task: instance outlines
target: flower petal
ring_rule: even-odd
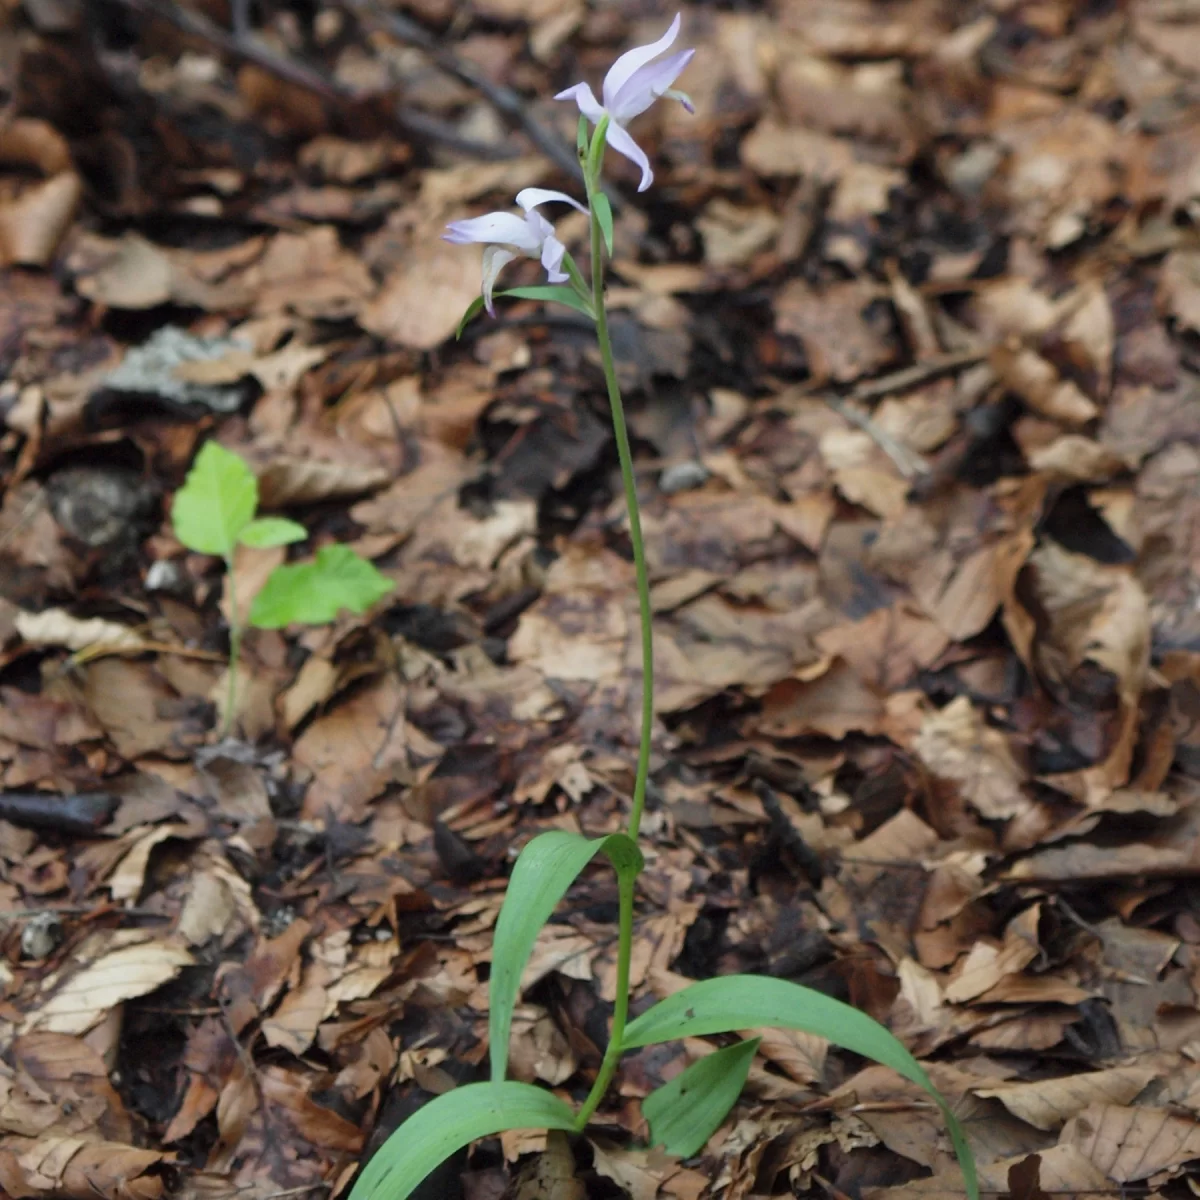
[[[604,110],[595,97],[588,83],[580,83],[555,95],[555,100],[574,100],[577,104],[580,111],[591,123],[597,124],[603,115]]]
[[[651,106],[654,101],[670,90],[673,84],[694,56],[695,49],[688,49],[676,53],[661,61],[646,64],[631,75],[615,96],[606,101],[614,121],[624,124]]]
[[[533,239],[525,220],[515,213],[493,212],[479,217],[453,222],[447,225],[444,239],[456,244],[480,243],[508,244],[535,255],[540,249],[541,239]]]
[[[542,188],[530,187],[521,190],[516,197],[516,202],[523,210],[527,212],[541,204],[556,201],[567,203],[582,213],[588,216],[588,209],[571,196],[560,191]]]
[[[607,130],[606,139],[607,145],[636,164],[641,169],[642,175],[638,191],[645,191],[653,182],[653,174],[648,158],[624,127],[615,123],[610,123]]]
[[[542,250],[541,260],[542,266],[546,269],[548,278],[551,283],[560,283],[568,280],[569,275],[560,268],[566,252],[566,246],[552,234],[545,240]]]
[[[516,258],[517,254],[503,246],[497,245],[488,245],[483,252],[482,271],[482,292],[487,312],[494,317],[495,313],[492,295],[496,280],[501,269]]]
[[[621,90],[629,79],[643,66],[666,51],[674,43],[680,30],[681,18],[677,13],[668,31],[657,41],[648,45],[634,48],[619,57],[607,73],[603,84],[602,93],[605,107],[612,112],[614,105],[614,98]]]

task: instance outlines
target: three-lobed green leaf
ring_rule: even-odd
[[[576,878],[601,850],[609,857],[619,875],[636,877],[642,866],[642,856],[635,842],[622,832],[593,840],[567,831],[548,831],[532,839],[522,850],[513,869],[493,938],[493,959],[489,987],[489,1039],[492,1081],[502,1081],[507,1069],[511,1023],[523,973],[539,932]]]
[[[172,519],[175,535],[182,544],[193,551],[230,559],[237,545],[240,535],[253,520],[258,502],[258,481],[244,460],[215,441],[207,441],[197,455],[183,485],[175,495],[172,510]]]
[[[574,1112],[549,1090],[517,1082],[472,1083],[439,1095],[401,1124],[364,1167],[350,1193],[349,1200],[405,1200],[422,1180],[442,1161],[476,1139],[513,1129],[554,1129],[568,1131],[574,1127]]]
[[[642,1111],[650,1125],[651,1145],[662,1145],[669,1154],[686,1157],[697,1154],[720,1125],[740,1095],[761,1038],[752,1038],[717,1050],[692,1063],[680,1074],[653,1091],[643,1100]]]
[[[973,1157],[959,1123],[919,1063],[889,1031],[873,1019],[846,1004],[811,989],[772,977],[740,975],[701,981],[682,989],[650,1008],[627,1026],[622,1042],[623,1048],[630,1049],[689,1036],[702,1036],[766,1026],[796,1029],[821,1036],[840,1046],[889,1067],[929,1092],[943,1113],[971,1200],[978,1200],[978,1184]]]
[[[394,586],[374,565],[343,544],[321,547],[314,560],[277,567],[252,602],[249,620],[251,625],[260,628],[276,629],[294,623],[321,624],[334,620],[343,608],[361,614],[390,592]]]

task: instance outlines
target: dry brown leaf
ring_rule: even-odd
[[[287,456],[273,456],[258,475],[261,505],[265,508],[277,508],[359,496],[375,491],[391,482],[395,473],[383,467],[349,463],[327,462]]]
[[[796,279],[785,286],[775,299],[775,326],[779,333],[797,337],[803,345],[811,374],[818,380],[852,381],[879,370],[895,361],[899,350],[891,336],[891,317],[884,311],[881,316],[870,306],[885,295],[875,285],[862,281],[838,283],[817,291],[806,280]]]
[[[374,681],[343,704],[314,720],[295,744],[293,752],[296,762],[314,774],[302,809],[306,817],[320,818],[329,810],[343,820],[362,820],[366,814],[366,805],[390,785],[411,782],[417,760],[437,758],[441,749],[404,718],[408,692],[391,673]]]
[[[292,312],[311,318],[338,319],[356,317],[362,306],[374,292],[375,287],[369,271],[358,255],[342,247],[337,231],[331,226],[314,226],[301,233],[280,233],[270,243],[260,261],[239,277],[253,293],[255,309],[261,315]]]
[[[166,250],[131,231],[118,240],[110,240],[91,234],[74,237],[68,264],[76,273],[75,285],[80,294],[97,303],[120,309],[143,310],[171,302],[214,311],[240,307],[249,301],[251,293],[237,280],[220,284],[209,284],[197,273],[185,253]]]
[[[762,715],[758,723],[760,730],[773,736],[790,738],[818,734],[841,740],[851,731],[873,734],[881,731],[886,709],[881,695],[864,681],[847,662],[837,658],[828,669],[814,679],[786,679],[773,687],[764,697]]]
[[[47,998],[30,1012],[21,1027],[25,1030],[39,1029],[70,1034],[84,1033],[105,1017],[111,1009],[129,999],[147,994],[177,976],[182,968],[193,963],[192,954],[182,946],[165,940],[150,940],[140,931],[130,931],[127,936],[98,937],[81,947],[76,959],[47,980],[42,988]]]
[[[453,335],[465,310],[480,292],[480,268],[477,256],[468,249],[447,244],[440,240],[441,227],[414,238],[414,247],[386,279],[378,295],[364,308],[359,317],[360,324],[369,332],[393,342],[415,349],[431,350]]]
[[[313,1100],[301,1074],[275,1065],[259,1073],[259,1083],[265,1101],[282,1109],[296,1130],[306,1141],[329,1150],[354,1155],[362,1148],[364,1134],[355,1124]]]
[[[974,1089],[976,1095],[999,1099],[1012,1114],[1042,1130],[1056,1129],[1091,1105],[1098,1104],[1127,1105],[1160,1073],[1155,1067],[1134,1065],[1030,1082],[1010,1082],[992,1087]]]
[[[113,658],[106,658],[90,663],[85,670],[84,697],[96,720],[107,732],[125,758],[133,759],[152,751],[161,751],[169,756],[182,753],[183,747],[177,721],[163,718],[161,712],[177,697],[158,674],[149,664]]]
[[[1099,1103],[1090,1105],[1067,1123],[1060,1137],[1061,1144],[1075,1146],[1097,1167],[1120,1184],[1147,1179],[1161,1171],[1179,1167],[1182,1163],[1200,1156],[1200,1123],[1190,1117],[1181,1117],[1164,1108],[1136,1107]]]
[[[0,1185],[13,1197],[45,1195],[101,1197],[105,1200],[157,1200],[164,1194],[164,1179],[146,1172],[161,1163],[174,1161],[174,1155],[160,1151],[139,1149],[125,1144],[68,1137],[46,1137],[36,1139],[0,1138]]]
[[[100,618],[80,619],[61,607],[34,613],[19,611],[14,618],[14,627],[26,643],[35,646],[61,646],[73,651],[98,648],[114,651],[140,651],[144,645],[143,639],[130,627]]]
[[[1020,816],[1029,811],[1033,802],[1024,790],[1026,774],[1016,759],[1004,734],[988,726],[966,696],[959,696],[943,709],[925,718],[913,748],[932,774],[956,784],[962,797],[988,819],[1008,819]]]
[[[1182,329],[1200,333],[1200,250],[1190,249],[1179,249],[1171,252],[1164,262],[1159,284],[1160,303]]]
[[[860,430],[830,430],[820,440],[820,452],[840,492],[849,500],[884,518],[897,518],[904,512],[909,485],[889,456],[883,452],[869,434]]]
[[[1040,1186],[1044,1191],[1086,1197],[1089,1192],[1105,1193],[1111,1191],[1111,1180],[1074,1145],[1059,1144],[1039,1151],[1040,1165]],[[962,1200],[963,1188],[961,1171],[955,1166],[949,1171],[894,1187],[865,1189],[863,1200]],[[997,1195],[1009,1195],[1009,1170],[1025,1162],[1027,1156],[1022,1154],[1016,1157],[978,1165],[979,1184],[981,1191]]]
[[[951,1003],[963,1003],[983,995],[1008,975],[1014,974],[1030,964],[1039,954],[1037,927],[1040,916],[1040,905],[1033,905],[1011,920],[1006,928],[1003,943],[998,946],[988,941],[979,941],[956,971],[953,978],[943,991],[944,999]]]
[[[51,263],[74,217],[82,192],[82,181],[74,171],[65,171],[28,188],[16,199],[0,205],[0,267],[15,264],[44,267]]]
[[[1032,349],[1024,349],[1006,344],[995,348],[990,357],[992,368],[1004,384],[1027,403],[1032,410],[1047,418],[1071,425],[1084,424],[1098,416],[1098,408],[1072,381],[1061,378],[1053,366]]]
[[[1029,452],[1028,461],[1031,469],[1045,472],[1073,482],[1099,482],[1108,480],[1128,470],[1130,465],[1126,458],[1112,448],[1080,435],[1067,434]]]
[[[787,126],[774,117],[766,117],[741,141],[741,159],[755,174],[766,177],[804,176],[831,183],[852,166],[855,160],[852,146],[846,140],[805,129]]]

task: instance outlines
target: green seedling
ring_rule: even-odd
[[[243,631],[236,588],[233,557],[239,546],[260,549],[288,545],[308,538],[306,527],[284,517],[258,517],[258,481],[245,461],[213,440],[203,445],[173,503],[172,517],[175,536],[190,550],[223,558],[228,573],[231,615],[228,693],[221,736],[228,734],[236,706],[236,683]],[[323,546],[312,561],[277,566],[252,602],[248,619],[251,626],[273,630],[292,623],[323,624],[332,621],[343,608],[361,614],[393,589],[393,583],[346,545]]]

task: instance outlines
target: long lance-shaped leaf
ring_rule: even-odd
[[[689,1036],[701,1036],[761,1027],[791,1028],[821,1036],[842,1047],[887,1066],[929,1092],[945,1117],[970,1200],[978,1200],[978,1185],[974,1160],[960,1125],[920,1064],[885,1027],[852,1007],[816,991],[773,977],[742,975],[712,979],[692,984],[650,1008],[626,1028],[621,1046],[630,1049]]]
[[[492,1082],[503,1080],[506,1071],[512,1018],[520,987],[520,981],[538,934],[572,883],[599,852],[604,851],[619,872],[639,873],[643,860],[635,844],[623,833],[593,840],[566,831],[550,831],[533,838],[522,851],[515,864],[497,923],[493,945],[493,963],[489,986],[489,1034]]]
[[[699,1152],[719,1126],[740,1095],[761,1038],[753,1038],[717,1050],[692,1063],[680,1074],[647,1095],[642,1103],[643,1114],[649,1124],[652,1144],[663,1146],[669,1154],[687,1158]]]
[[[474,1140],[512,1129],[573,1129],[574,1114],[570,1107],[546,1089],[515,1082],[469,1084],[437,1096],[399,1126],[367,1164],[352,1189],[349,1200],[404,1200],[438,1164]]]

